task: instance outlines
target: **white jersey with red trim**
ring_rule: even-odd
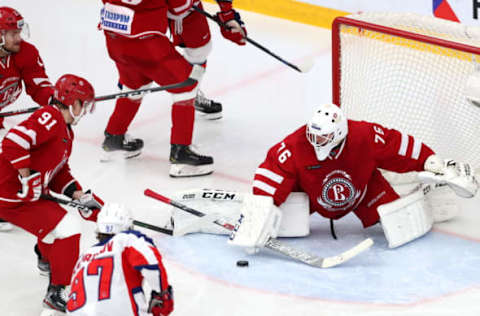
[[[146,281],[152,290],[159,292],[166,290],[169,285],[166,272],[163,266],[161,256],[158,250],[154,245],[152,240],[138,231],[130,230],[118,234],[106,241],[98,244],[85,251],[79,258],[72,275],[71,288],[67,305],[67,312],[72,315],[83,316],[89,316],[93,315],[100,316],[138,316],[151,315],[147,313],[148,304],[142,288],[142,280]]]

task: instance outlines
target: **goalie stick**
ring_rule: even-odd
[[[162,86],[157,87],[134,90],[101,96],[94,98],[95,102],[104,101],[114,99],[130,97],[137,96],[143,94],[167,90],[172,89],[180,88],[194,84],[197,80],[190,78],[180,83]],[[5,117],[23,114],[34,112],[40,108],[42,108],[38,106],[28,108],[11,111],[4,112],[0,112],[0,117]]]
[[[267,248],[304,263],[311,266],[321,268],[328,268],[336,266],[345,262],[371,247],[373,244],[373,240],[369,238],[366,239],[354,247],[338,255],[324,258],[305,252],[305,251],[288,246],[273,238],[269,238],[265,246]],[[147,196],[173,206],[191,214],[200,217],[206,216],[206,214],[180,203],[172,200],[160,194],[155,192],[150,189],[146,189],[143,193]],[[235,226],[221,219],[217,219],[214,223],[227,229],[232,231]]]
[[[306,63],[300,67],[293,64],[285,60],[257,42],[253,40],[247,36],[243,38],[249,43],[253,45],[271,56],[293,69],[301,73],[305,73],[311,70],[313,66],[313,60]],[[214,16],[202,9],[194,5],[192,8],[196,11],[210,19],[216,22],[221,28],[230,29],[227,25],[219,20]]]
[[[62,199],[49,195],[41,195],[42,199],[50,200],[58,203],[61,204],[85,210],[90,210],[90,208],[83,204],[70,200],[66,200]],[[173,231],[169,229],[159,227],[154,225],[139,221],[135,220],[132,221],[134,225],[155,231],[169,235],[173,235]]]

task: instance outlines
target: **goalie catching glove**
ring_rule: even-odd
[[[279,208],[274,205],[272,197],[268,196],[248,195],[244,197],[241,213],[236,225],[230,236],[228,243],[234,245],[245,247],[248,253],[256,253],[260,248],[264,247],[269,238],[273,238],[277,237],[281,222],[282,217],[282,213]]]
[[[475,196],[479,185],[473,173],[471,166],[468,164],[460,163],[450,159],[443,159],[436,155],[432,155],[425,160],[424,171],[419,173],[418,178],[420,181],[425,183],[446,184],[459,196],[466,198],[471,198]]]

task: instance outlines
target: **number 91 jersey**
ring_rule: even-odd
[[[79,258],[72,274],[71,288],[67,305],[67,312],[72,315],[121,316],[146,316],[148,305],[142,289],[142,280],[146,281],[152,290],[160,292],[168,288],[167,275],[162,263],[160,254],[154,245],[152,240],[139,232],[132,230],[117,234],[112,238],[87,249]]]
[[[366,227],[373,224],[378,216],[375,209],[370,221],[358,214],[358,209],[372,208],[395,199],[397,195],[381,175],[377,168],[398,172],[419,171],[423,170],[424,162],[433,152],[430,148],[410,135],[369,122],[348,120],[348,133],[344,142],[331,151],[329,157],[322,161],[317,160],[313,146],[308,141],[306,135],[306,126],[301,127],[270,149],[265,160],[256,171],[253,186],[253,193],[272,196],[276,205],[282,204],[291,191],[302,191],[308,194],[310,202],[310,212],[317,212],[326,218],[337,219],[354,210]]]

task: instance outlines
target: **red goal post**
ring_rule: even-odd
[[[480,28],[466,26],[461,24],[432,17],[408,13],[363,13],[334,19],[332,27],[332,82],[333,102],[339,105],[346,111],[348,118],[378,122],[388,127],[395,128],[419,138],[444,157],[470,163],[476,168],[480,168],[480,107],[474,105],[465,98],[466,81],[474,75],[480,75]]]

